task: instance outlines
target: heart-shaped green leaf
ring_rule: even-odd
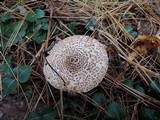
[[[12,46],[12,45],[17,43],[19,40],[21,38],[25,36],[27,27],[28,27],[28,23],[24,21],[15,21],[17,22],[13,22],[9,24],[5,25],[5,28],[4,35],[7,39],[8,38],[9,41],[8,42],[6,45],[8,46]]]
[[[25,16],[27,13],[27,11],[24,6],[19,6],[18,4],[17,9],[18,9],[20,14]]]
[[[8,95],[14,92],[15,92],[17,85],[17,84],[16,80],[7,76],[3,78],[2,82],[2,86],[5,94]]]
[[[127,79],[121,82],[129,87],[133,88],[133,82],[131,80]]]
[[[139,34],[135,31],[131,32],[131,35],[133,39],[136,39],[138,35]]]
[[[7,75],[11,74],[11,68],[12,70],[11,61],[12,56],[6,56],[5,60],[6,58],[6,60],[0,68],[3,72],[6,76]]]
[[[36,19],[36,14],[32,12],[29,12],[26,17],[26,20],[29,22],[34,22]]]
[[[72,32],[76,34],[77,30],[77,23],[76,22],[72,22],[68,25],[69,27],[69,28]]]
[[[95,30],[98,26],[97,20],[95,18],[91,18],[87,23],[85,27],[87,27],[85,28],[91,31],[95,31]]]
[[[145,93],[144,89],[142,89],[144,88],[138,85],[137,85],[133,88],[142,93]]]
[[[47,32],[45,31],[41,31],[39,30],[35,35],[34,37],[36,42],[36,43],[40,44],[44,42],[45,41],[47,36]]]
[[[36,18],[39,19],[43,18],[45,14],[45,12],[44,11],[40,9],[36,9],[35,14],[36,12]]]
[[[160,84],[157,80],[153,80],[150,85],[152,89],[159,93],[160,93]]]
[[[125,25],[125,27],[124,27],[127,32],[132,32],[133,30],[132,26],[130,25]]]
[[[40,113],[41,115],[43,120],[51,120],[55,119],[55,118],[57,115],[57,111],[53,109],[49,108],[44,110]]]
[[[4,14],[4,15],[0,17],[0,22],[5,22],[10,19],[14,18],[14,17],[11,13],[8,13]]]
[[[100,92],[96,93],[92,96],[92,98],[97,104],[102,104],[106,102],[106,98],[104,94]]]
[[[57,115],[57,111],[53,109],[49,108],[46,108],[48,109],[44,109],[41,113],[39,113],[35,111],[31,112],[26,118],[26,120],[54,120]]]
[[[158,115],[159,115],[158,111],[154,109],[144,108],[141,113],[141,119],[144,120],[159,120]]]
[[[43,120],[38,112],[34,111],[32,112],[27,116],[25,120]]]
[[[24,83],[28,81],[30,77],[32,71],[32,67],[30,66],[19,66],[14,68],[13,67],[13,71],[15,75],[20,83]]]
[[[126,111],[124,107],[116,102],[115,103],[114,101],[110,103],[107,110],[108,113],[110,118],[117,120],[125,120],[126,116]]]
[[[49,24],[48,23],[44,23],[42,27],[43,30],[48,30],[49,26]]]

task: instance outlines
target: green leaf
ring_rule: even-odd
[[[5,94],[8,95],[14,92],[15,92],[17,85],[16,80],[11,78],[7,76],[3,78],[2,82],[2,86]]]
[[[97,115],[98,117],[101,111],[97,108],[95,108],[89,111],[91,113],[89,114],[93,116],[90,117],[94,120],[96,119],[94,118],[97,118]],[[97,119],[97,120],[98,120],[99,119]]]
[[[36,19],[36,14],[32,12],[29,12],[26,17],[26,20],[29,22],[34,22]]]
[[[133,88],[133,82],[131,80],[127,79],[121,82],[129,87]]]
[[[48,108],[44,110],[39,114],[41,115],[43,120],[54,120],[55,119],[57,115],[57,111],[53,109],[49,108]]]
[[[28,81],[30,77],[32,71],[32,67],[30,66],[19,66],[14,68],[13,67],[13,71],[15,75],[20,83],[24,83]]]
[[[87,27],[85,28],[91,31],[95,31],[95,30],[98,26],[97,20],[95,18],[91,18],[87,23],[85,27]]]
[[[76,34],[77,26],[76,22],[71,22],[69,25],[69,29],[74,33]]]
[[[4,36],[9,39],[11,39],[11,41],[10,41],[5,45],[9,46],[13,44],[16,44],[19,40],[21,38],[25,36],[27,27],[28,27],[28,23],[24,21],[15,21],[17,22],[13,22],[11,23],[6,25],[5,28]],[[15,32],[16,30],[16,34]]]
[[[34,111],[30,113],[29,114],[26,118],[25,120],[42,120],[42,119],[38,112]]]
[[[138,35],[139,34],[135,31],[131,32],[131,35],[133,39],[136,39]]]
[[[0,17],[0,22],[5,22],[10,19],[14,18],[14,17],[11,13],[8,13],[4,14],[4,15]]]
[[[128,32],[132,32],[133,30],[132,26],[130,25],[125,25],[125,30]]]
[[[39,19],[43,18],[45,14],[45,12],[44,11],[40,9],[36,9],[35,14],[36,12],[36,18]]]
[[[32,87],[26,87],[25,89],[25,93],[29,93],[29,94],[33,93]]]
[[[49,24],[49,20],[45,18],[37,20],[35,26],[34,31],[36,31],[40,29],[41,27],[43,31],[44,30],[48,30]]]
[[[41,23],[39,23],[35,25],[34,31],[36,31],[40,30],[41,26],[42,27]]]
[[[97,108],[93,108],[95,109],[91,109],[89,112],[89,113],[91,116],[91,120],[95,120],[95,117],[96,119],[98,115],[99,116],[101,111]],[[97,120],[98,120],[98,119],[97,118]]]
[[[45,41],[47,36],[47,32],[45,31],[39,31],[35,34],[34,38],[35,38],[36,43],[40,44],[44,42]]]
[[[92,98],[96,103],[100,105],[100,104],[104,104],[106,101],[107,100],[104,94],[100,92],[96,93],[92,96]]]
[[[160,93],[160,84],[157,80],[153,80],[150,85],[152,89],[159,93]]]
[[[135,89],[140,92],[143,93],[145,93],[144,89],[142,89],[144,88],[138,85],[136,85],[134,89]]]
[[[57,114],[56,110],[49,108],[48,108],[44,110],[40,113],[39,113],[35,111],[31,112],[26,118],[26,120],[54,120],[56,118]]]
[[[159,114],[160,114],[159,112],[158,114],[158,111],[154,109],[144,108],[141,113],[141,119],[144,120],[159,120],[158,115]]]
[[[5,24],[5,29],[4,36],[8,38],[10,38],[11,34],[15,31],[16,26],[20,25],[19,24],[19,22],[12,22],[10,23],[6,25]]]
[[[40,24],[47,23],[49,22],[48,18],[40,18],[42,19],[38,19],[36,22],[36,24]]]
[[[8,56],[4,59],[6,59],[6,63],[5,61],[1,67],[2,72],[3,70],[4,75],[8,75],[11,74],[11,70],[12,66],[11,68],[11,62],[12,56]]]
[[[28,28],[28,22],[24,21],[20,29],[19,33],[26,32],[26,31]],[[22,37],[26,36],[24,35],[20,36]]]
[[[111,118],[117,120],[124,120],[126,117],[126,112],[125,108],[121,105],[113,101],[113,102],[110,103],[108,107],[107,111],[110,117]]]
[[[60,33],[60,30],[56,27],[54,31],[53,35],[56,35]]]
[[[48,23],[44,23],[42,27],[43,30],[48,30],[49,26],[49,24]]]
[[[129,18],[129,14],[123,14],[122,18],[124,19],[128,19]]]
[[[17,9],[18,9],[20,14],[25,16],[27,14],[27,10],[23,7],[25,6],[19,6],[18,4]]]
[[[4,34],[5,30],[5,24],[0,22],[0,35]]]
[[[7,44],[9,42],[5,40],[7,39],[2,39],[1,42],[0,47],[0,51],[4,51],[3,50]]]

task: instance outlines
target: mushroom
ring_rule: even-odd
[[[48,53],[49,55],[46,57],[43,70],[46,80],[54,87],[58,89],[62,89],[64,91],[70,91],[79,93],[86,92],[87,92],[96,87],[102,80],[106,74],[108,67],[108,56],[104,45],[99,42],[95,39],[89,36],[81,35],[73,35],[75,36],[68,37],[63,40],[58,42]]]

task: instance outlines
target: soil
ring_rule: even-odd
[[[7,96],[9,97],[5,97],[0,103],[0,120],[23,120],[24,117],[26,113],[27,108],[26,103],[26,101],[22,99],[15,99],[14,100],[15,96],[11,97],[13,96]]]

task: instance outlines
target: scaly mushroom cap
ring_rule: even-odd
[[[101,82],[105,75],[108,68],[108,56],[106,52],[105,47],[104,45],[98,42],[98,40],[92,38],[92,37],[81,35],[73,35],[75,36],[65,38],[65,39],[61,41],[57,44],[49,51],[49,55],[46,57],[47,61],[46,63],[46,60],[44,66],[43,70],[47,81],[53,86],[58,89],[61,89],[65,91],[69,91],[81,93],[82,92],[87,92],[96,87]],[[58,73],[59,75],[56,74]]]

